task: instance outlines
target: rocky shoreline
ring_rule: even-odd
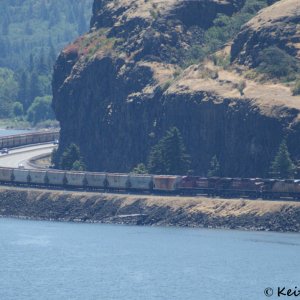
[[[300,232],[300,202],[268,201],[255,201],[240,199],[235,200],[199,197],[165,197],[149,195],[142,195],[112,194],[63,191],[50,191],[35,189],[3,187],[0,190],[0,216],[30,219],[98,223],[158,226],[168,226],[216,228],[287,232]]]

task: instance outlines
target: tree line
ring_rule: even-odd
[[[67,0],[13,0],[9,1],[5,0],[1,2],[0,19],[0,47],[1,51],[0,60],[0,118],[9,118],[22,117],[34,124],[48,117],[53,118],[53,114],[48,113],[51,108],[49,98],[52,94],[51,85],[53,66],[58,54],[64,46],[88,30],[90,17],[92,12],[92,4],[93,0],[81,0],[77,1]],[[33,116],[33,110],[41,111],[40,107],[44,107],[48,104],[44,116]]]
[[[170,175],[185,175],[192,174],[190,156],[187,152],[182,136],[178,128],[172,126],[151,150],[149,154],[147,163],[139,163],[131,172],[135,174],[147,174]],[[296,166],[292,160],[285,140],[283,140],[279,146],[277,153],[271,163],[269,173],[269,177],[276,178],[294,178],[296,170]],[[71,143],[65,150],[60,158],[59,158],[55,149],[52,155],[52,162],[55,167],[65,170],[74,170],[83,171],[87,169],[79,148],[76,144]],[[213,155],[210,162],[208,171],[206,172],[207,177],[218,177],[222,176],[222,168],[216,155]]]

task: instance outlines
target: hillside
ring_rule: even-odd
[[[146,163],[150,150],[171,126],[176,126],[180,131],[192,162],[192,169],[195,174],[206,175],[211,157],[216,156],[220,162],[223,176],[268,176],[270,164],[282,139],[286,138],[293,160],[297,161],[300,157],[299,136],[299,109],[300,97],[292,94],[292,89],[297,82],[299,58],[296,50],[298,43],[298,27],[291,24],[299,17],[300,2],[293,0],[282,0],[268,7],[271,2],[262,0],[232,1],[171,1],[141,0],[99,1],[95,0],[90,32],[82,36],[62,51],[56,63],[53,81],[53,106],[61,127],[60,155],[69,144],[73,142],[79,145],[84,160],[89,170],[121,172],[128,172],[139,163]],[[251,41],[256,41],[255,49],[260,52],[263,60],[256,64],[250,63],[251,51]],[[274,53],[288,62],[272,69]],[[284,30],[284,38],[267,39],[268,34],[273,37],[279,30]],[[271,28],[262,20],[267,19],[274,15]],[[252,36],[260,36],[262,41],[266,38],[270,43],[264,43]],[[292,11],[281,7],[294,7]],[[282,14],[277,21],[278,10]],[[261,21],[263,25],[253,26]]]
[[[43,99],[48,106],[51,101],[51,85],[53,66],[56,59],[60,51],[71,41],[88,30],[91,14],[92,0],[82,0],[78,1],[64,0],[60,1],[36,0],[13,1],[3,0],[0,4],[0,107],[0,118],[22,118],[26,119],[26,112],[29,121],[35,124],[35,120],[31,118],[28,110],[36,97],[50,96],[50,101]],[[43,117],[47,117],[47,113]],[[42,110],[46,108],[41,107]]]

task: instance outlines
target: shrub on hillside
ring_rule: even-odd
[[[271,46],[260,51],[258,55],[256,62],[258,66],[257,69],[259,72],[267,74],[271,78],[277,78],[287,80],[294,80],[297,72],[300,70],[299,63],[295,58],[288,54],[283,50],[275,46]]]

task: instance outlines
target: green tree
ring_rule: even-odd
[[[71,170],[78,171],[82,171],[86,170],[86,167],[82,160],[76,160],[73,164]]]
[[[10,24],[9,19],[6,14],[5,16],[4,14],[4,18],[2,22],[2,33],[4,36],[9,34],[9,26]]]
[[[211,160],[210,165],[210,170],[209,168],[207,176],[209,177],[220,176],[220,165],[216,155],[214,155]]]
[[[66,148],[62,155],[60,162],[60,168],[64,170],[79,170],[79,169],[83,170],[85,169],[85,165],[82,158],[80,154],[80,150],[79,148],[76,144],[72,143]]]
[[[271,172],[275,177],[282,178],[293,178],[294,176],[295,166],[292,161],[290,157],[290,154],[285,140],[283,140],[279,147],[278,151],[271,165]]]
[[[189,157],[186,152],[182,137],[179,131],[176,127],[173,127],[168,130],[166,134],[152,149],[149,156],[148,163],[148,168],[151,173],[158,174],[183,175],[187,173],[190,165],[190,161]]]
[[[41,85],[40,83],[38,73],[37,75],[36,71],[33,71],[31,74],[29,85],[29,96],[31,101],[32,101],[37,97],[42,95],[42,90]]]
[[[19,91],[18,98],[21,102],[25,108],[26,110],[29,106],[28,91],[28,77],[26,71],[23,71],[18,79],[19,85]]]
[[[18,117],[22,116],[24,112],[22,103],[18,102],[15,102],[13,105],[13,112],[16,117]]]
[[[12,70],[5,68],[0,68],[0,117],[6,117],[6,118],[10,116],[12,112],[13,103],[16,101],[18,94],[19,85],[18,84],[14,77],[14,73]]]
[[[148,172],[147,168],[146,168],[145,164],[141,163],[137,165],[132,171],[132,173],[137,174],[147,174]]]
[[[46,96],[42,97],[36,97],[35,99],[29,108],[27,112],[27,118],[31,123],[35,125],[39,122],[44,121],[50,119],[54,119],[54,114],[51,105],[52,100],[51,96]]]

